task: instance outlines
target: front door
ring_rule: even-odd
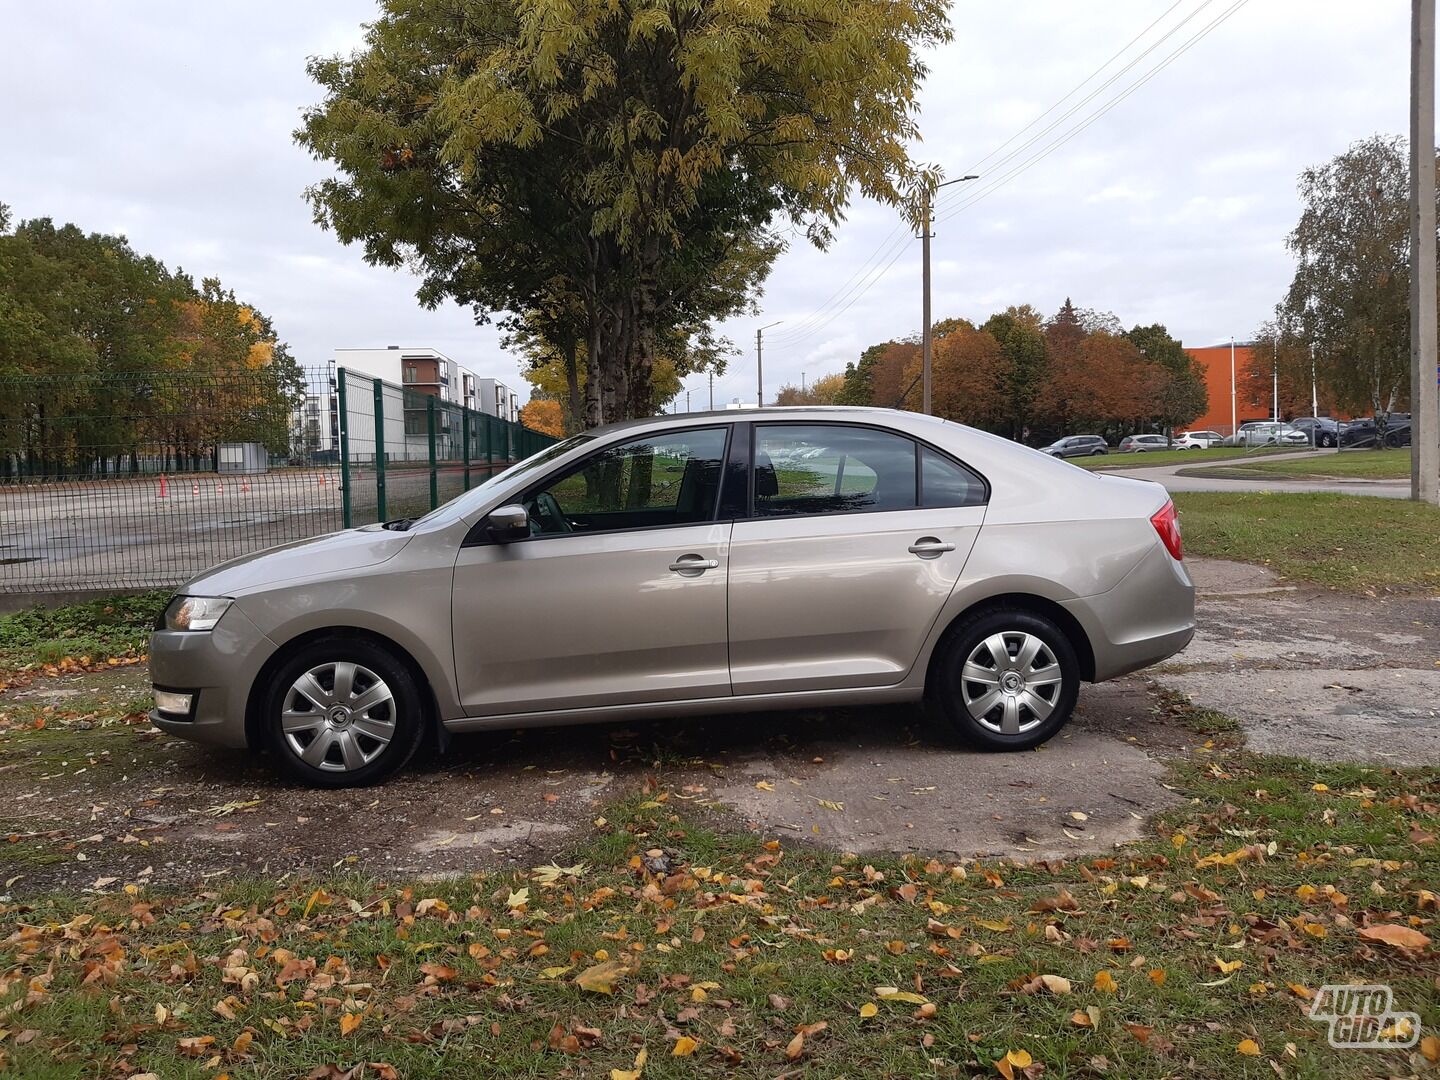
[[[904,679],[962,570],[984,517],[985,482],[960,464],[899,434],[851,424],[756,424],[754,448],[753,514],[736,523],[731,538],[729,587],[732,689],[738,695],[889,685]]]
[[[458,692],[468,715],[478,716],[728,696],[726,592],[731,524],[714,520],[729,427],[717,426],[650,435],[605,448],[560,474],[542,479],[521,498],[531,517],[530,537],[501,545],[479,537],[460,551],[454,574],[452,617]]]

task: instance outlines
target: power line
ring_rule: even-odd
[[[776,345],[793,345],[821,331],[847,310],[877,283],[902,254],[910,239],[901,221],[859,268],[820,307],[773,340]],[[1127,65],[1041,131],[1003,157],[998,164],[1004,165],[1040,140],[1120,78],[1214,0],[1202,0],[1199,6],[1144,50]],[[1157,26],[1184,1],[1178,0],[1168,8],[1051,106],[976,163],[976,167],[992,158],[1072,97]],[[1146,76],[1068,135],[1046,149],[1045,154],[1062,144],[1112,108],[1232,13],[1232,8]],[[963,198],[958,190],[950,199],[960,201],[960,208],[934,220],[943,220],[979,199],[979,195]],[[1039,157],[1006,174],[1006,178],[1013,178]],[[994,183],[982,190],[986,195],[1002,185]],[[945,202],[943,198],[935,203],[938,211]]]
[[[1082,132],[1138,90],[1239,10],[1249,0],[1238,0],[1188,39],[1147,72],[1069,131],[974,193],[968,194],[935,218],[936,223],[952,218],[1005,185]],[[903,254],[910,237],[906,236],[897,241],[884,242],[867,263],[867,267],[893,253],[878,269],[856,280],[858,275],[852,275],[853,284],[838,293],[781,340],[777,334],[776,345],[794,345],[822,330],[856,303]],[[1203,0],[1200,5],[1128,65],[1039,133],[1000,160],[1006,164],[1048,134],[1126,72],[1214,0]],[[1113,61],[1113,56],[1093,74],[1009,141],[1017,137],[1061,104]],[[825,309],[842,300],[841,306],[826,316]],[[1158,23],[1158,18],[1129,44],[1141,37]],[[1175,9],[1173,4],[1161,17]]]
[[[1233,4],[1169,55],[1161,62],[1081,123],[1034,155],[955,205],[945,215],[936,217],[937,222],[951,219],[1003,186],[1085,130],[1159,74],[1226,21],[1250,0],[1237,0]]]

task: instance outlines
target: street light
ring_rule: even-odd
[[[922,219],[922,287],[923,293],[922,330],[923,412],[928,415],[932,413],[932,342],[931,319],[931,275],[930,242],[931,192],[928,188],[924,191]],[[977,174],[969,174],[936,185],[936,189],[979,178]]]
[[[778,320],[756,330],[757,364],[757,407],[763,407],[763,365],[762,354],[763,348],[762,337],[764,330],[769,329],[782,324],[783,320]]]

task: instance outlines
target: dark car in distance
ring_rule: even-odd
[[[1061,438],[1042,448],[1042,452],[1056,457],[1067,458],[1071,457],[1100,455],[1108,453],[1108,445],[1102,436],[1094,435],[1078,435]]]
[[[1363,417],[1345,424],[1339,435],[1339,445],[1343,448],[1374,448],[1380,439],[1374,417]],[[1391,413],[1385,428],[1382,445],[1388,448],[1401,448],[1411,446],[1411,418],[1409,414]]]
[[[1341,426],[1334,418],[1306,416],[1290,420],[1290,425],[1304,433],[1316,447],[1329,448],[1337,446]]]

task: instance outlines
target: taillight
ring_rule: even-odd
[[[1149,519],[1165,547],[1171,556],[1178,561],[1184,560],[1181,531],[1177,512],[1172,500],[1168,502]]]

